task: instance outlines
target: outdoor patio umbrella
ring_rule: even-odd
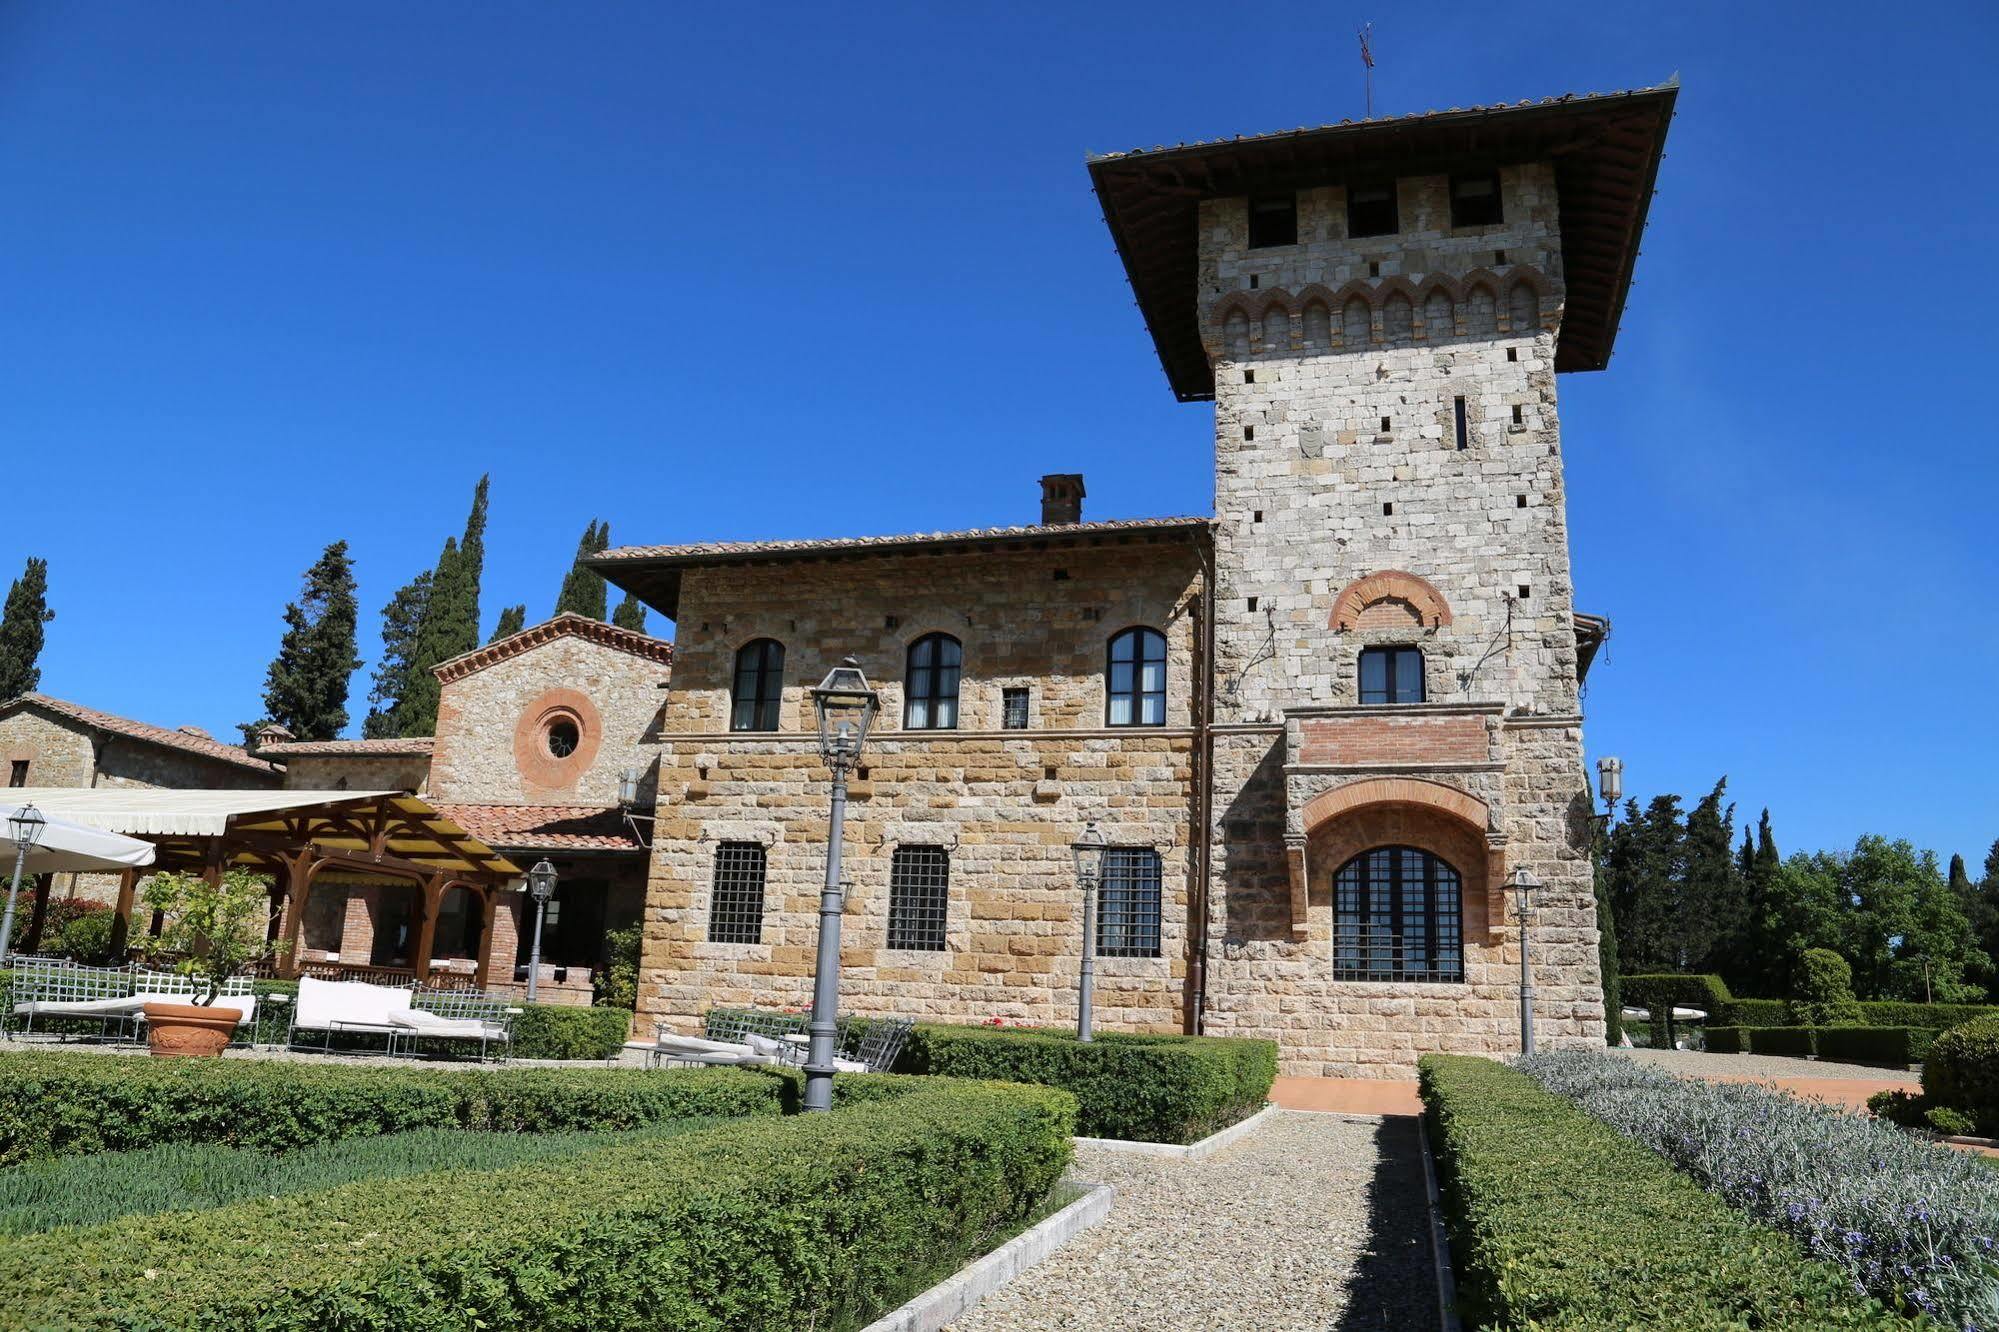
[[[150,866],[155,858],[155,847],[151,843],[46,814],[46,827],[36,847],[26,857],[24,875],[69,871],[112,871]],[[6,879],[12,872],[16,848],[5,840],[6,821],[19,806],[0,803],[0,890],[4,890]]]

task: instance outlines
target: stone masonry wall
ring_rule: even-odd
[[[430,758],[423,755],[384,756],[361,754],[341,755],[290,755],[283,758],[286,770],[284,785],[289,790],[386,790],[407,791],[420,796],[428,794]]]
[[[1074,1022],[1082,919],[1069,843],[1095,818],[1112,844],[1156,848],[1162,867],[1161,956],[1100,960],[1095,1018],[1108,1029],[1179,1030],[1184,1025],[1193,743],[1197,555],[1184,545],[873,559],[829,565],[690,570],[684,577],[641,970],[641,1031],[654,1018],[693,1030],[706,1008],[723,1005],[801,1006],[809,1002],[830,793],[803,691],[852,651],[883,695],[883,710],[851,794],[844,871],[851,888],[844,928],[842,1003],[847,1010],[966,1022],[999,1017],[1062,1024]],[[1107,638],[1134,623],[1158,627],[1168,636],[1168,726],[1105,729],[1103,672]],[[945,950],[886,948],[890,866],[896,846],[943,846],[950,857]],[[965,650],[959,731],[901,731],[901,680],[907,643],[934,629],[956,634]],[[755,944],[709,943],[708,916],[717,844],[748,840],[767,847],[763,940]],[[759,737],[726,732],[728,677],[738,645],[766,635],[787,645],[782,732]],[[1030,730],[1000,730],[1000,688],[1022,684],[1031,690]]]

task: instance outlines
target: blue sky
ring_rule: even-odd
[[[1989,5],[1926,6],[1918,22],[1859,5],[1516,6],[1259,4],[797,6],[11,3],[0,9],[0,422],[9,491],[0,573],[36,553],[52,561],[46,691],[158,723],[230,727],[255,714],[282,607],[325,542],[353,543],[371,656],[382,605],[459,526],[477,474],[493,473],[484,617],[517,600],[546,616],[584,523],[605,517],[619,543],[887,532],[1032,521],[1041,472],[1085,471],[1092,517],[1209,512],[1212,409],[1172,401],[1087,187],[1084,153],[1324,122],[1362,113],[1353,28],[1373,19],[1383,114],[1657,83],[1678,70],[1685,87],[1613,366],[1561,381],[1579,603],[1617,626],[1589,687],[1591,750],[1623,755],[1632,793],[1699,793],[1725,772],[1745,809],[1770,804],[1786,851],[1881,831],[1978,862],[1998,832],[1994,515],[1999,471],[1987,278],[1999,192],[1987,122],[1999,16]]]

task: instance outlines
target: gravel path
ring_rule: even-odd
[[[1702,1052],[1640,1048],[1623,1048],[1613,1052],[1676,1074],[1702,1076],[1721,1074],[1776,1078],[1875,1080],[1885,1082],[1915,1082],[1915,1075],[1905,1070],[1765,1055],[1741,1054],[1714,1054]]]
[[[1439,1323],[1417,1121],[1357,1122],[1325,1114],[1282,1112],[1240,1143],[1203,1161],[1159,1160],[1079,1146],[1074,1173],[1081,1179],[1112,1183],[1118,1190],[1109,1218],[984,1301],[952,1328],[957,1332],[1144,1332],[1151,1329],[1193,1332],[1434,1332]]]

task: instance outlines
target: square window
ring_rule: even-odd
[[[1359,655],[1360,702],[1365,705],[1404,704],[1425,702],[1425,692],[1422,654],[1420,648],[1399,646],[1366,648]]]
[[[1347,192],[1348,236],[1352,238],[1395,234],[1399,229],[1396,190],[1394,182],[1351,185]]]
[[[1502,197],[1497,172],[1488,172],[1453,176],[1450,183],[1452,227],[1457,228],[1499,224],[1503,221]]]
[[[1027,729],[1029,722],[1029,690],[1025,687],[1009,687],[1002,690],[1003,729],[1018,730]]]
[[[1163,870],[1162,859],[1155,849],[1111,847],[1103,852],[1097,919],[1097,953],[1105,957],[1161,957],[1161,909]]]
[[[1248,246],[1253,249],[1297,244],[1297,203],[1295,193],[1288,194],[1250,197],[1248,208]]]
[[[766,850],[759,842],[724,842],[717,847],[712,886],[708,937],[711,942],[755,944],[761,942],[766,868]]]
[[[948,904],[948,852],[938,846],[898,846],[892,854],[887,948],[943,951],[946,947]]]

